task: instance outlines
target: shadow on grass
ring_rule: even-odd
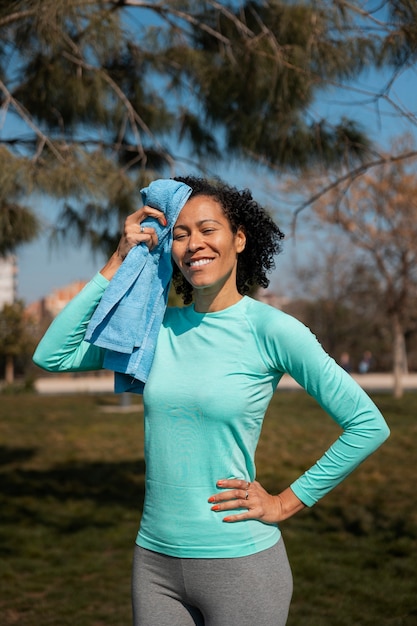
[[[88,501],[101,507],[124,507],[141,511],[144,494],[144,482],[145,464],[143,459],[114,462],[105,462],[69,461],[44,470],[18,468],[14,464],[28,459],[36,453],[35,449],[0,447],[0,464],[2,468],[0,475],[0,490],[2,502],[2,522],[22,522],[22,514],[26,521],[39,521],[40,507],[32,504],[42,502],[80,503]],[[11,466],[5,469],[6,464]]]
[[[0,446],[0,466],[4,466],[16,463],[21,463],[27,461],[31,459],[35,456],[37,452],[37,448],[20,448],[4,446]]]

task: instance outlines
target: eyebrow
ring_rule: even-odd
[[[209,222],[213,222],[217,224],[222,225],[222,223],[217,220],[213,218],[206,218],[197,222],[197,226],[202,226],[204,223]],[[186,225],[178,224],[174,226],[173,230],[175,230],[177,228],[187,229],[188,228]]]

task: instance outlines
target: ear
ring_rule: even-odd
[[[245,248],[246,242],[246,235],[242,227],[238,227],[238,229],[235,235],[235,239],[236,251],[238,254],[242,252]]]

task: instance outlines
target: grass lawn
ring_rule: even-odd
[[[130,570],[133,545],[140,519],[144,482],[143,439],[140,398],[135,413],[118,411],[118,398],[109,395],[46,397],[27,394],[0,397],[0,622],[2,626],[128,626],[130,622]],[[399,402],[385,394],[373,397],[390,424],[392,435],[386,444],[341,485],[314,507],[281,524],[293,571],[295,588],[288,626],[408,626],[417,625],[417,495],[416,484],[417,394],[408,394]],[[278,392],[272,401],[257,454],[258,478],[273,493],[285,487],[310,465],[339,432],[316,404],[302,392]]]

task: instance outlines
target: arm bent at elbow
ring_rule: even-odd
[[[84,341],[85,333],[90,319],[99,302],[108,282],[101,274],[97,274],[86,286],[64,309],[53,321],[40,342],[33,356],[34,363],[45,370],[53,372],[90,371],[103,368],[104,350]]]

